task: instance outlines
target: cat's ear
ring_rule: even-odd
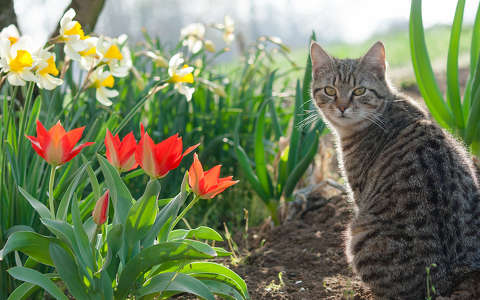
[[[368,70],[372,72],[380,79],[385,79],[386,64],[385,55],[385,50],[384,46],[382,42],[379,41],[375,43],[361,59],[361,65]]]
[[[312,65],[312,69],[314,76],[314,78],[319,69],[325,68],[329,68],[333,62],[332,58],[325,52],[319,44],[314,41],[312,41],[310,45],[310,54]]]

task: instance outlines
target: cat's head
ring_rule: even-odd
[[[323,117],[339,132],[345,131],[349,132],[364,128],[378,121],[385,107],[386,99],[392,94],[386,75],[385,49],[381,42],[375,43],[364,56],[358,59],[336,59],[327,54],[316,41],[311,43],[310,50],[313,76],[312,87],[312,96]]]

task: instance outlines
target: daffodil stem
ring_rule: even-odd
[[[49,202],[50,212],[53,219],[55,219],[55,212],[54,201],[53,188],[55,176],[56,166],[52,166],[51,169],[49,184]]]
[[[177,217],[173,223],[171,228],[174,229],[177,224],[185,215],[198,201],[201,198],[198,196],[196,194],[194,198],[187,206]]]

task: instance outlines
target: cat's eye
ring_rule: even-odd
[[[326,87],[324,88],[325,94],[327,94],[329,96],[335,96],[336,94],[336,89],[332,87]]]
[[[360,88],[358,88],[353,91],[353,95],[358,96],[359,96],[363,95],[366,91],[366,89],[362,87]]]

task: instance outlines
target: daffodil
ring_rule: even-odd
[[[190,101],[193,93],[195,89],[187,86],[186,83],[194,83],[194,78],[192,73],[194,68],[187,65],[183,65],[184,60],[179,52],[171,58],[169,62],[168,75],[169,73],[169,82],[173,84],[176,90],[177,89],[179,93],[184,94],[188,101]]]
[[[98,43],[97,50],[101,55],[101,62],[107,64],[113,76],[118,77],[124,77],[128,75],[128,73],[132,66],[130,51],[126,43],[128,36],[124,34],[116,38],[101,37]]]
[[[74,60],[79,61],[81,60],[81,56],[78,52],[83,51],[89,46],[85,40],[89,37],[85,35],[80,23],[77,21],[73,20],[76,14],[73,8],[71,8],[65,13],[61,19],[60,24],[60,35],[59,39],[65,43],[64,50],[67,56]]]
[[[96,99],[102,104],[106,106],[113,105],[109,98],[118,96],[118,91],[110,88],[113,88],[115,80],[110,71],[104,71],[104,67],[99,67],[93,71],[90,75],[89,79],[92,87],[96,88]]]
[[[20,36],[19,32],[17,28],[14,24],[12,24],[4,28],[0,31],[0,39],[5,39],[9,40],[11,46],[12,45],[14,44],[19,40]]]
[[[183,45],[188,47],[189,51],[194,54],[200,51],[203,45],[203,41],[205,34],[205,28],[203,24],[199,23],[192,23],[181,29],[181,35],[180,37],[183,41]]]
[[[37,79],[37,83],[38,87],[44,89],[51,90],[63,83],[63,80],[54,76],[58,76],[59,72],[55,64],[55,54],[48,51],[44,49],[41,49],[36,52],[34,56],[37,63],[35,69],[35,74]]]
[[[26,84],[26,81],[38,81],[32,71],[36,64],[32,55],[31,39],[27,36],[25,36],[20,38],[12,45],[9,39],[0,39],[0,70],[7,73],[7,80],[11,85],[22,86]]]
[[[234,21],[230,16],[226,15],[224,18],[223,31],[223,38],[226,43],[229,44],[233,41],[235,37],[234,32],[235,27],[234,25]]]
[[[88,71],[91,70],[96,67],[99,63],[101,58],[98,52],[97,51],[97,47],[99,40],[99,38],[95,37],[89,37],[84,41],[86,42],[88,46],[83,51],[79,51],[78,53],[80,57],[80,66],[84,69]]]

